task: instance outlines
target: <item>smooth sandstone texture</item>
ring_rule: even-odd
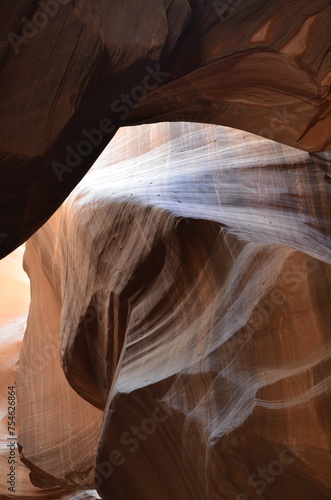
[[[3,1],[0,6],[1,34],[0,56],[1,60],[0,169],[0,257],[5,256],[38,229],[60,205],[86,173],[120,126],[161,121],[178,121],[205,122],[229,126],[252,132],[307,151],[322,151],[331,149],[330,102],[331,40],[330,36],[331,10],[330,0],[301,0],[299,6],[297,0],[189,0],[103,0],[96,2],[85,0],[17,0],[13,6]]]
[[[0,500],[7,500],[18,498],[23,500],[38,499],[44,500],[49,499],[85,500],[99,498],[95,491],[66,494],[68,490],[61,487],[45,487],[41,489],[32,485],[29,475],[30,471],[21,461],[18,446],[14,450],[12,443],[17,443],[17,438],[19,431],[19,404],[17,394],[9,399],[8,387],[15,387],[19,355],[27,320],[30,298],[30,290],[28,278],[22,267],[24,248],[20,247],[0,262],[0,332],[1,336],[0,349],[0,388],[1,392],[0,405]],[[37,357],[31,356],[28,365],[32,373],[36,373],[45,380],[46,363],[39,350]],[[27,384],[33,383],[30,373],[25,380],[23,368],[23,378],[21,370],[21,391],[25,391]],[[8,489],[11,485],[8,475],[11,466],[15,467],[13,491]],[[33,441],[37,442],[43,429],[36,429]],[[53,357],[58,356],[58,351],[47,348],[45,354],[52,353]],[[43,422],[47,421],[47,412],[42,412]],[[29,398],[33,395],[32,384],[29,391]],[[59,413],[54,412],[55,419],[59,421]],[[13,418],[9,420],[8,415],[8,407]],[[54,431],[54,427],[48,434],[48,440]],[[50,406],[48,398],[45,405]],[[65,407],[62,403],[61,410]],[[11,397],[14,391],[10,391]],[[11,436],[9,432],[15,433]],[[13,453],[10,456],[10,449]],[[9,400],[13,404],[8,404]]]
[[[62,487],[62,491],[86,488],[93,484],[93,460],[97,446],[102,413],[81,398],[68,384],[60,364],[59,324],[62,301],[65,292],[57,278],[57,274],[54,269],[55,256],[60,248],[54,238],[54,227],[48,226],[49,235],[43,234],[44,241],[49,243],[47,250],[39,242],[37,234],[25,257],[24,263],[31,280],[31,300],[29,316],[19,360],[19,371],[16,378],[20,413],[21,430],[19,440],[22,461],[31,469],[31,482],[39,488]],[[27,456],[25,449],[30,450]]]
[[[10,451],[8,447],[9,442],[8,423],[8,406],[13,406],[8,404],[8,388],[13,386],[16,373],[19,354],[27,319],[30,298],[29,293],[29,281],[22,268],[23,248],[19,248],[0,262],[0,275],[1,279],[0,298],[0,336],[1,340],[0,357],[0,479],[0,498],[4,498],[8,491],[8,487],[6,475],[9,471],[8,459]],[[29,494],[32,490],[27,469],[19,461],[18,451],[16,449],[16,475],[19,485],[16,492],[20,495]],[[10,419],[11,429],[16,429],[13,434],[17,439],[18,428],[17,405],[15,405],[14,424]],[[18,403],[16,398],[10,401]]]
[[[53,217],[28,241],[24,264],[31,280],[32,300],[17,380],[20,409],[20,444],[25,463],[31,468],[33,484],[49,488],[96,488],[104,500],[240,500],[244,499],[283,500],[326,500],[331,497],[330,410],[330,306],[331,274],[330,153],[313,155],[246,133],[218,126],[182,123],[162,124],[122,129],[76,189]],[[58,354],[41,370],[42,376],[33,372],[33,366],[44,360],[44,347],[55,344]]]

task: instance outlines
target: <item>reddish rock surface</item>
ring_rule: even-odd
[[[329,185],[326,181],[320,158],[246,133],[215,126],[191,124],[163,124],[122,130],[57,213],[28,241],[25,262],[32,286],[32,298],[17,380],[20,409],[20,443],[23,461],[31,470],[33,483],[41,487],[95,488],[105,500],[134,498],[144,500],[258,499],[273,500],[291,499],[326,500],[331,496],[330,463],[330,297],[331,275]],[[44,350],[54,343],[57,354],[48,364]],[[42,377],[35,374],[31,358],[40,359]],[[331,161],[324,155],[323,168]]]
[[[247,130],[308,151],[321,151],[331,148],[330,127],[331,6],[329,0],[301,0],[299,8],[296,0],[237,0],[233,1],[207,0],[114,0],[90,1],[54,0],[48,14],[38,1],[18,0],[10,9],[4,1],[0,7],[2,42],[0,50],[1,63],[0,170],[1,202],[0,206],[1,256],[6,255],[38,229],[60,205],[98,157],[119,126],[147,122],[180,120],[220,124]],[[57,174],[59,168],[69,173],[61,183]],[[100,130],[92,140],[89,134],[96,129]]]
[[[0,249],[1,265],[0,318],[1,336],[0,499],[211,500],[327,500],[331,498],[330,348],[331,272],[331,127],[330,110],[331,62],[331,0],[231,0],[43,0],[18,0],[12,5],[0,4],[1,24]],[[8,491],[8,389],[16,382],[17,398],[15,491]],[[22,249],[17,247],[27,240],[24,267],[30,279],[31,293],[21,267]]]

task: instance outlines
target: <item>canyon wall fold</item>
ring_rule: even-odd
[[[105,500],[205,500],[282,499],[325,500],[331,498],[330,409],[330,312],[331,274],[330,153],[311,154],[241,131],[218,126],[186,123],[168,123],[121,129],[87,175],[51,219],[27,242],[24,265],[30,277],[32,298],[17,379],[20,414],[19,442],[23,461],[30,468],[33,485],[45,488],[64,488],[68,493],[94,487]],[[45,351],[55,345],[52,356]]]

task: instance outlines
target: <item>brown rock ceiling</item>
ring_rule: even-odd
[[[241,128],[307,151],[321,151],[331,148],[330,128],[331,5],[329,0],[300,0],[300,8],[296,0],[235,0],[231,1],[212,0],[111,0],[91,1],[53,0],[58,9],[48,7],[49,15],[36,0],[17,0],[14,5],[2,2],[0,6],[1,30],[1,77],[0,84],[1,106],[0,125],[1,129],[0,178],[1,194],[0,225],[2,229],[1,256],[6,255],[39,228],[58,207],[95,161],[119,126],[154,121],[185,121],[206,122]],[[105,131],[99,144],[92,147],[88,154],[80,155],[80,162],[60,184],[54,170],[54,161],[60,162],[68,168],[67,147],[77,150],[89,131],[101,126]],[[147,98],[140,101],[144,89],[148,91]],[[148,78],[153,67],[157,74]]]

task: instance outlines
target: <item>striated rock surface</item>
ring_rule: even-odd
[[[32,485],[29,475],[29,470],[20,460],[17,444],[17,438],[19,430],[19,406],[15,386],[18,360],[27,318],[30,298],[29,280],[22,267],[22,261],[24,249],[21,247],[0,262],[0,331],[1,335],[0,352],[1,395],[0,404],[0,500],[7,500],[15,498],[26,500],[37,498],[42,500],[63,498],[69,500],[84,500],[100,498],[95,491],[66,494],[67,489],[59,487],[50,487],[38,488]],[[40,378],[45,376],[45,363],[40,350],[36,357],[30,356],[29,367],[32,367],[33,373],[38,372]],[[21,391],[26,391],[26,384],[34,381],[28,376],[28,380],[22,379]],[[15,468],[14,480],[11,485],[9,476],[11,466]],[[46,353],[52,352],[53,357],[57,355],[57,351],[52,351],[47,346]],[[40,433],[38,428],[33,439],[37,441]],[[46,413],[42,413],[43,423],[45,422]],[[31,386],[28,395],[32,396]],[[8,392],[9,387],[15,389]],[[45,402],[49,407],[49,401]]]
[[[54,227],[48,226],[49,234],[43,233],[43,242],[50,245],[45,248],[39,241],[39,233],[31,244],[25,258],[25,265],[31,280],[31,301],[28,322],[20,355],[17,383],[21,427],[19,441],[22,461],[32,470],[30,476],[33,484],[39,488],[62,487],[62,491],[86,488],[93,484],[93,464],[97,445],[102,413],[81,398],[67,383],[60,364],[59,325],[62,302],[65,291],[54,266],[56,254],[61,247],[54,238]]]
[[[20,414],[19,440],[23,462],[31,469],[31,478],[35,486],[73,491],[95,487],[104,500],[257,500],[328,500],[331,496],[330,355],[331,246],[330,187],[331,153],[313,155],[246,133],[218,126],[181,123],[164,124],[122,129],[76,189],[57,212],[27,243],[24,265],[30,277],[32,298],[17,380]],[[56,347],[49,359],[45,349]]]
[[[19,248],[0,262],[0,275],[1,279],[0,298],[0,334],[1,338],[0,359],[0,389],[1,393],[0,404],[0,498],[4,498],[8,492],[9,483],[7,484],[9,468],[8,460],[10,456],[10,450],[7,446],[11,439],[8,430],[14,433],[13,437],[17,438],[17,426],[18,420],[16,415],[9,421],[8,414],[9,400],[8,387],[14,386],[14,379],[16,372],[19,353],[26,324],[29,304],[29,284],[28,279],[22,268],[23,248]],[[27,494],[32,491],[28,475],[28,470],[19,462],[18,451],[16,450],[17,467],[16,475],[20,484],[19,494]],[[13,410],[9,410],[12,414],[18,410],[14,403]],[[17,398],[10,398],[11,402],[15,403]],[[8,429],[9,424],[12,424],[10,429]]]
[[[249,131],[310,152],[331,149],[330,126],[331,7],[330,0],[301,0],[299,7],[296,0],[153,0],[103,0],[96,2],[85,0],[17,0],[14,5],[2,2],[0,6],[1,26],[0,58],[1,62],[0,217],[0,256],[5,256],[38,229],[60,205],[86,173],[120,126],[159,121],[178,121],[205,122],[229,126]]]

